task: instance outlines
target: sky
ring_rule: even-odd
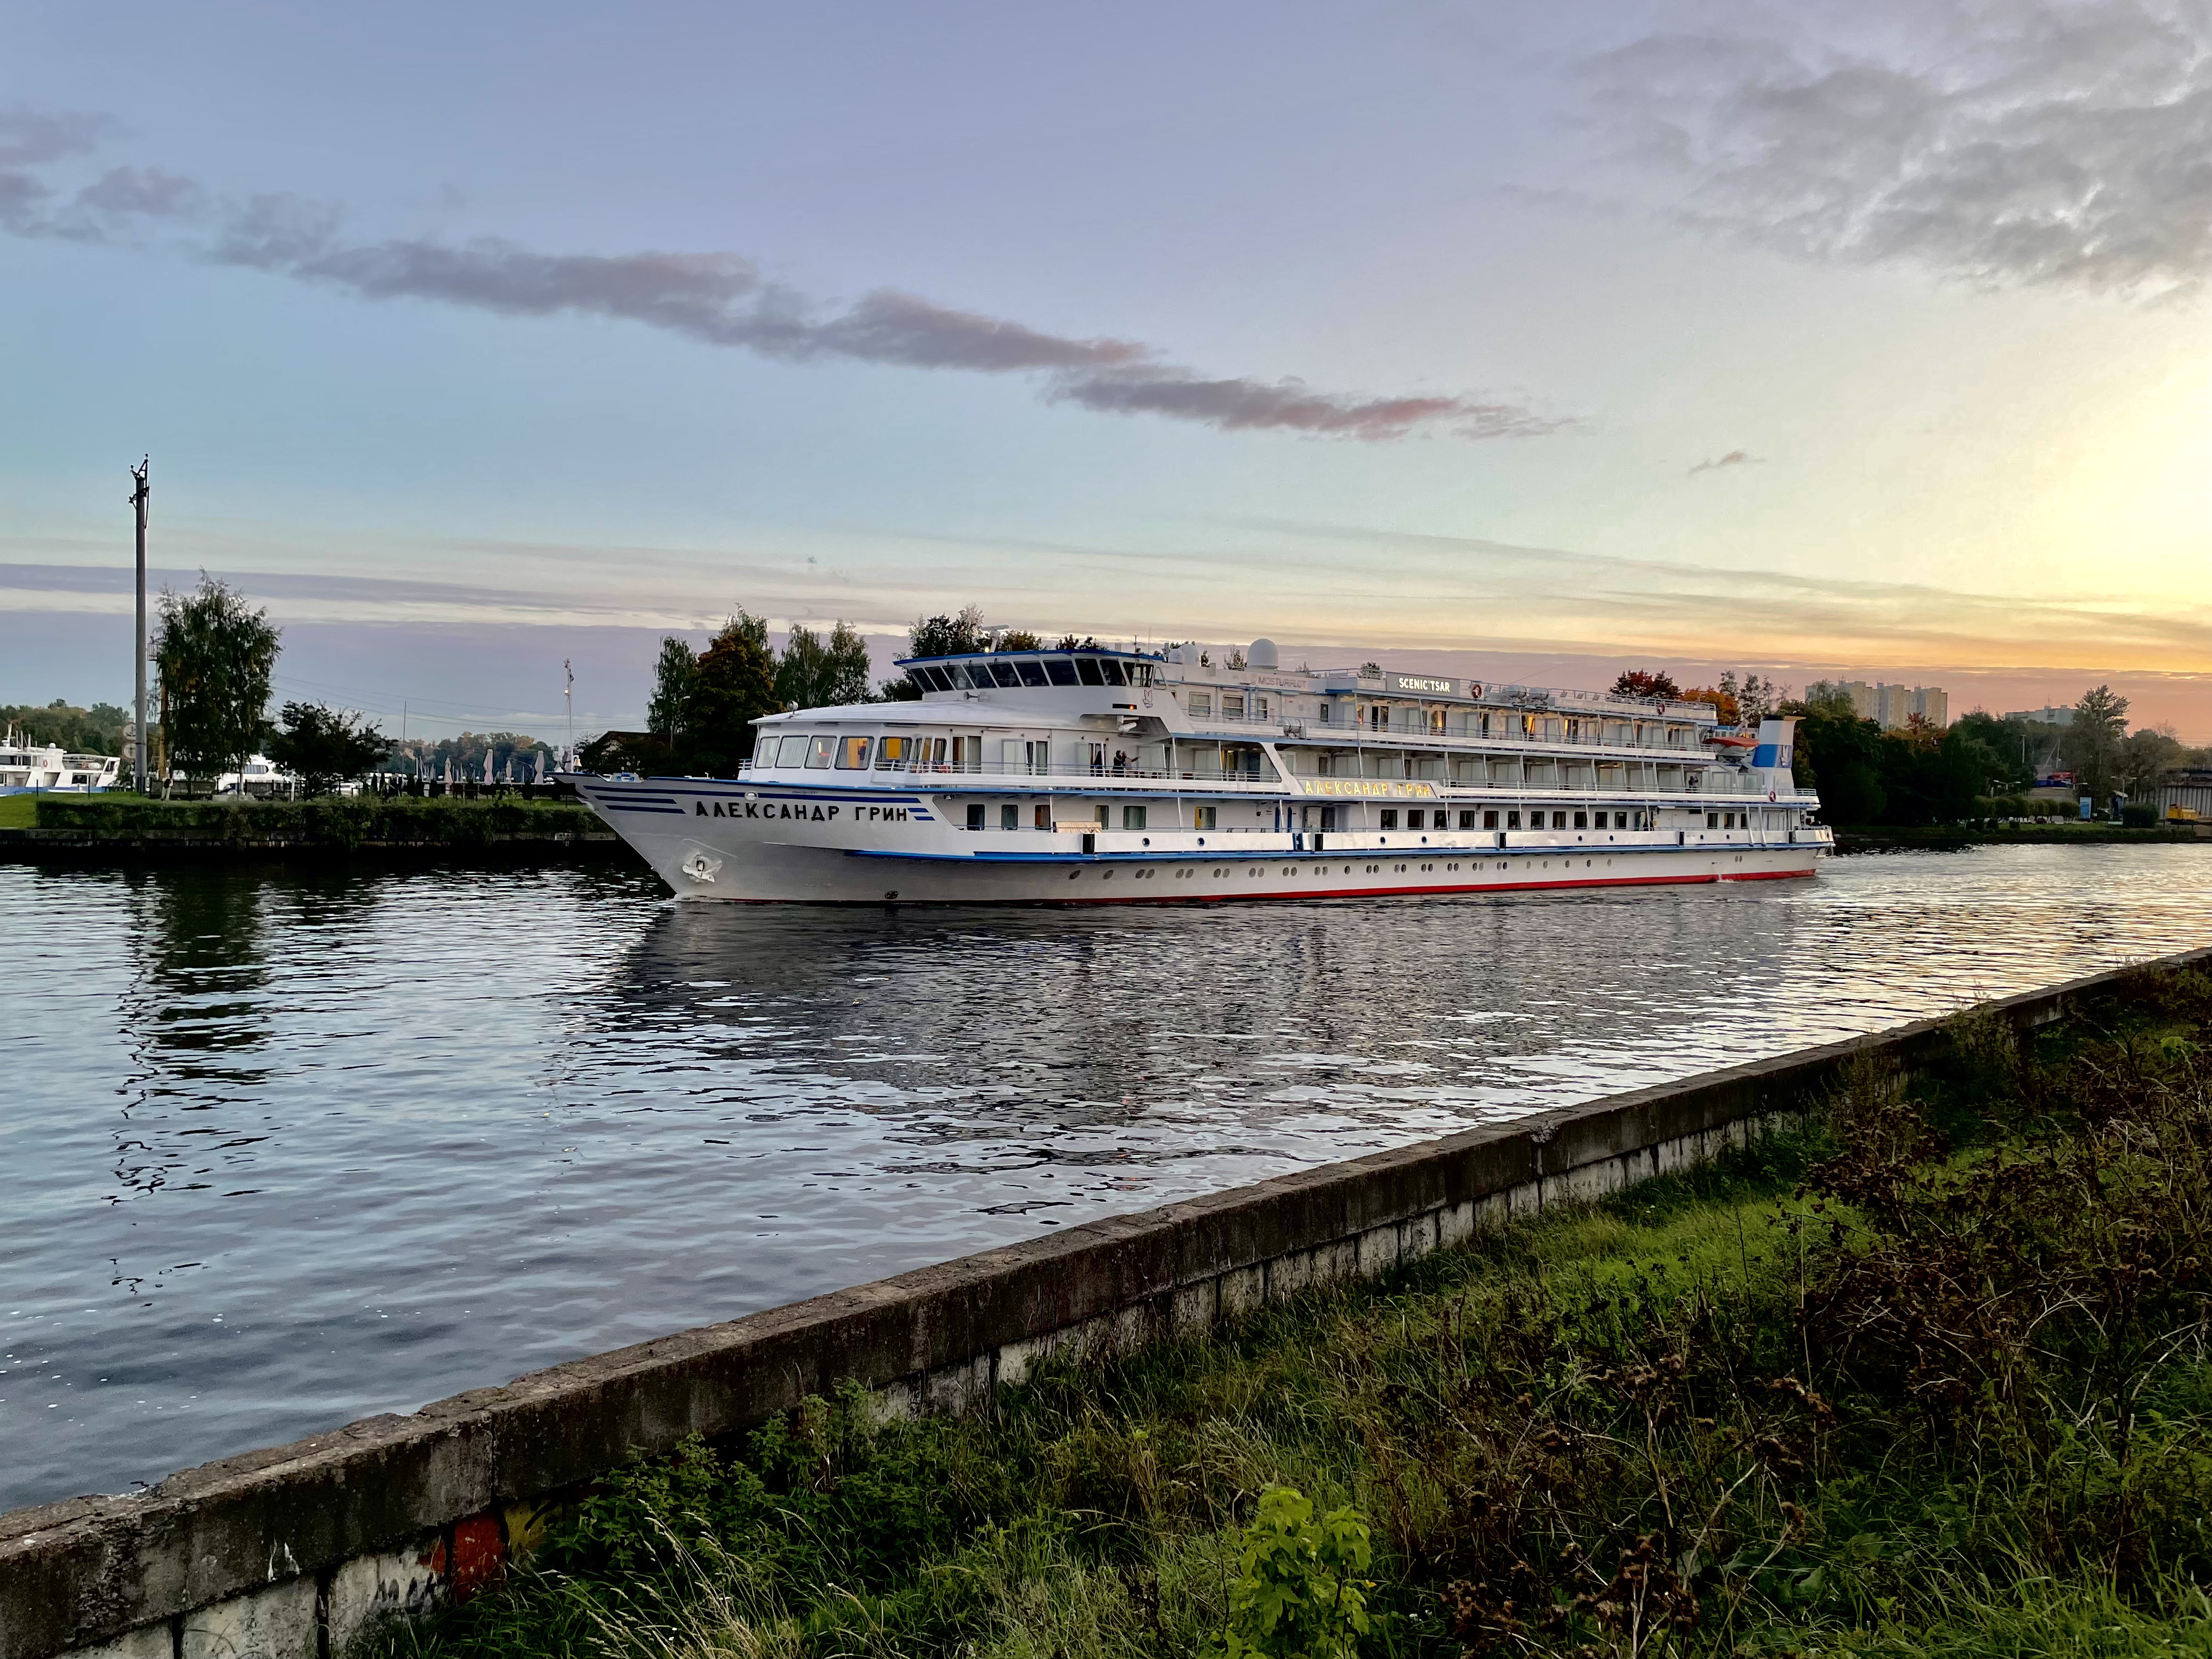
[[[637,722],[663,633],[698,639],[740,605],[783,627],[849,618],[890,651],[913,617],[977,602],[995,623],[1134,641],[1275,639],[1316,667],[1364,659],[1596,685],[1632,665],[1944,684],[1956,712],[2068,701],[2101,679],[2192,742],[2212,738],[2212,6],[2129,3],[1240,3],[1099,7],[690,4],[163,8],[27,0],[0,21],[0,702],[124,700],[131,686],[129,465],[151,454],[155,583],[222,574],[286,629],[276,693],[367,709],[392,730],[558,729],[568,662],[579,732]]]

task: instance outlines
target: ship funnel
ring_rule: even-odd
[[[1795,717],[1766,719],[1761,721],[1758,729],[1757,740],[1751,763],[1753,768],[1790,769],[1793,763]]]

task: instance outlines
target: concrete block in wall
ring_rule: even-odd
[[[1366,1231],[1354,1243],[1356,1274],[1361,1279],[1377,1278],[1396,1264],[1400,1255],[1401,1235],[1399,1226],[1395,1224]]]
[[[987,1352],[951,1365],[942,1367],[927,1374],[921,1392],[922,1404],[930,1412],[957,1415],[978,1410],[988,1401],[992,1384],[992,1356]]]
[[[1436,1214],[1435,1222],[1437,1248],[1449,1249],[1468,1242],[1476,1232],[1479,1206],[1476,1200],[1470,1200],[1446,1206]]]
[[[76,1650],[68,1659],[173,1659],[173,1637],[171,1622],[166,1620],[155,1624],[143,1626],[95,1647]]]
[[[179,1650],[182,1659],[318,1659],[318,1589],[314,1579],[302,1577],[200,1607],[184,1615]]]
[[[1416,1261],[1434,1252],[1438,1243],[1440,1213],[1432,1212],[1412,1217],[1401,1223],[1399,1256],[1401,1262]]]
[[[1124,1307],[1111,1317],[1109,1354],[1115,1358],[1131,1357],[1165,1335],[1168,1321],[1165,1312],[1157,1302],[1149,1299]]]
[[[331,1659],[343,1659],[344,1653],[370,1626],[388,1617],[416,1617],[431,1611],[443,1597],[441,1538],[430,1534],[413,1549],[362,1557],[340,1564],[332,1572],[326,1601],[326,1620]]]
[[[1204,1337],[1213,1327],[1218,1316],[1218,1280],[1211,1279],[1179,1288],[1171,1297],[1169,1321],[1173,1336],[1182,1340]]]
[[[896,1379],[872,1390],[872,1397],[880,1421],[890,1422],[904,1420],[918,1414],[921,1409],[922,1379],[917,1376]]]
[[[1225,1320],[1240,1317],[1259,1309],[1267,1298],[1267,1273],[1264,1266],[1256,1264],[1224,1272],[1216,1281],[1219,1318]]]

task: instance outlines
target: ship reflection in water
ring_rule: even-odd
[[[674,904],[644,875],[67,873],[0,866],[0,922],[15,1056],[0,1132],[1,1507],[101,1490],[593,1352],[1115,1212],[1874,1028],[2212,939],[2212,856],[2175,847],[2024,848],[1832,860],[1814,882],[1269,908],[863,912]]]

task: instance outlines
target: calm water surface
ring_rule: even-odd
[[[2212,942],[2212,848],[2019,848],[1836,860],[1818,881],[1557,896],[1163,909],[850,914],[672,903],[648,878],[574,872],[336,875],[0,873],[0,1508],[155,1480],[175,1468],[511,1377],[524,1370],[1114,1212],[1885,1025],[2124,961]]]

